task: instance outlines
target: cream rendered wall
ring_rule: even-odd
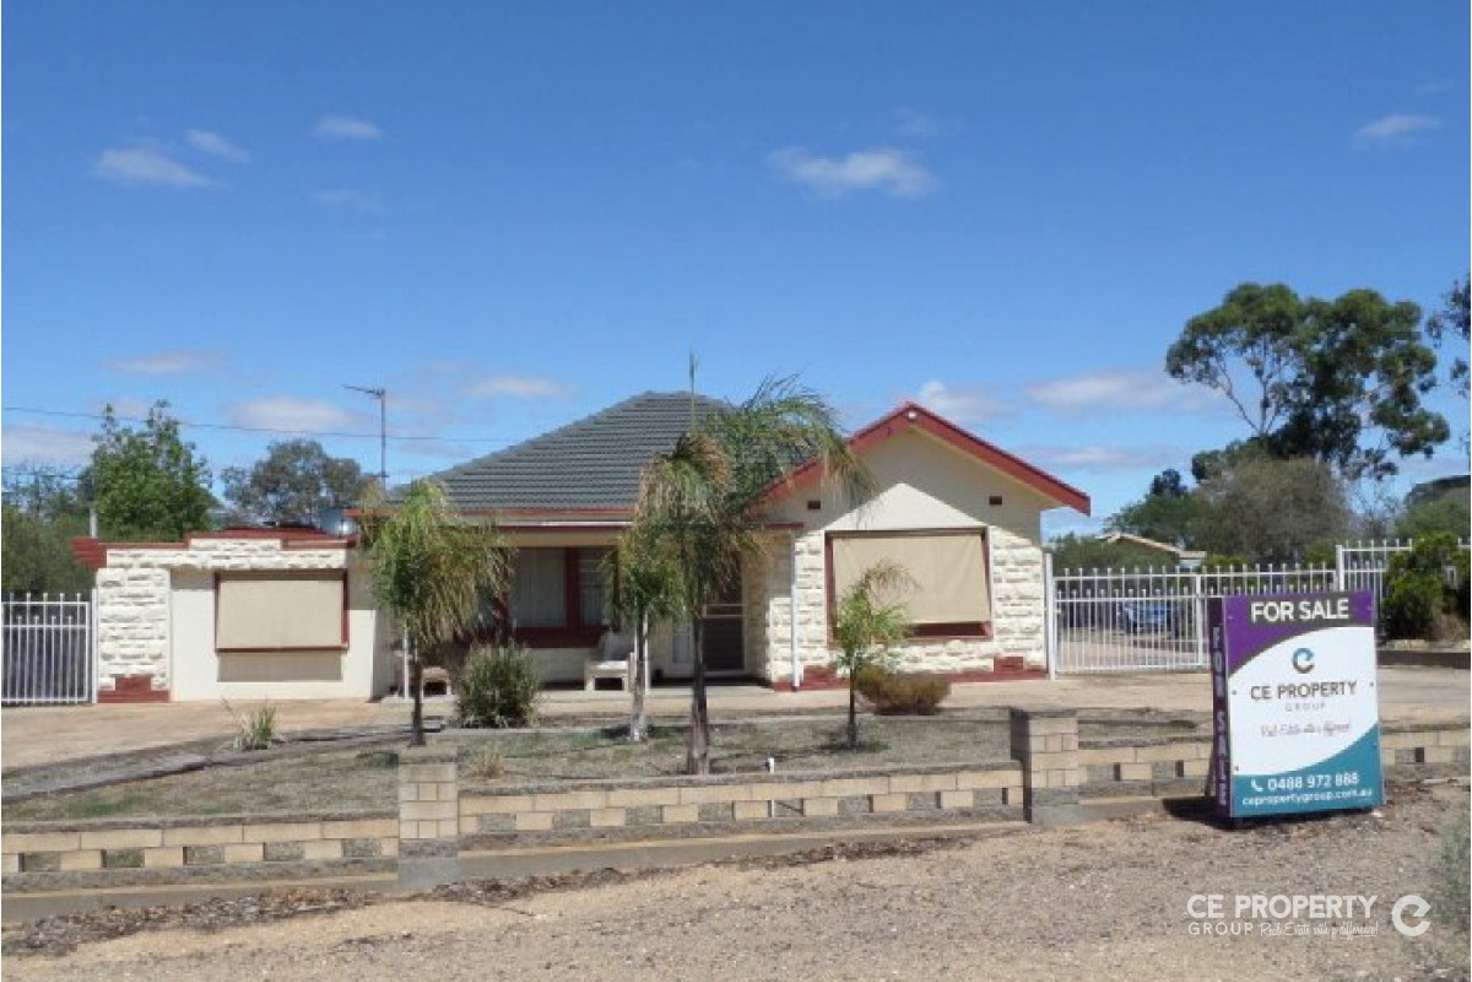
[[[991,669],[998,655],[1021,655],[1030,667],[1044,666],[1044,602],[1041,512],[1057,505],[1019,481],[922,432],[910,429],[873,446],[863,457],[876,483],[876,494],[866,505],[853,509],[836,488],[800,488],[767,516],[774,523],[802,523],[796,535],[798,657],[804,667],[831,667],[834,653],[828,647],[824,544],[827,531],[987,527],[990,554],[994,636],[990,639],[916,640],[903,645],[901,668],[941,672]],[[793,612],[788,593],[793,559],[779,546],[770,553],[765,579],[765,677],[773,683],[792,679],[790,637]],[[806,509],[811,498],[822,502],[817,512]],[[1004,498],[1000,507],[987,503],[994,494]]]
[[[381,635],[369,578],[357,563],[348,573],[348,649],[344,651],[217,652],[214,647],[215,594],[213,572],[195,569],[178,569],[172,572],[171,607],[171,658],[174,670],[173,699],[180,701],[231,699],[298,699],[371,698],[386,693],[393,670],[389,638]]]
[[[221,696],[286,698],[371,697],[385,693],[392,670],[390,643],[376,616],[366,575],[358,566],[357,552],[340,547],[286,548],[279,539],[209,537],[171,548],[109,547],[106,567],[98,571],[98,644],[102,688],[112,689],[114,676],[152,674],[154,689],[169,689],[172,699],[215,699]],[[220,664],[213,645],[213,573],[220,571],[313,570],[345,569],[349,564],[349,648],[334,671],[317,652],[291,666],[289,653],[282,661],[263,663],[257,655],[230,665],[225,677],[277,678],[285,671],[314,677],[298,681],[220,682]]]

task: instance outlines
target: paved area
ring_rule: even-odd
[[[232,735],[232,717],[217,703],[172,703],[166,704],[12,708],[0,713],[0,764],[4,769],[214,737],[226,740]],[[1151,708],[1159,711],[1210,711],[1209,679],[1204,673],[1101,676],[954,685],[947,708],[1020,705],[1089,708]],[[1439,668],[1399,667],[1380,669],[1382,716],[1394,720],[1425,720],[1453,718],[1467,715],[1472,672]],[[407,722],[410,712],[406,703],[390,702],[314,701],[277,701],[281,731]],[[840,689],[779,693],[754,685],[712,687],[711,704],[713,718],[836,708],[845,705],[846,693]],[[546,695],[542,712],[552,717],[615,715],[628,711],[628,695],[615,691],[551,690]],[[650,699],[651,713],[666,718],[681,718],[688,708],[688,688],[656,688]],[[429,701],[430,714],[448,714],[451,704],[443,699]],[[253,707],[253,703],[235,703],[237,713]]]
[[[458,891],[432,899],[395,900],[264,923],[248,915],[208,933],[162,911],[152,922],[169,928],[83,943],[71,953],[5,957],[6,978],[237,982],[241,979],[607,979],[612,980],[753,979],[1128,979],[1149,982],[1184,979],[1467,979],[1467,935],[1440,919],[1414,938],[1392,930],[1390,911],[1397,898],[1413,893],[1430,899],[1435,916],[1447,871],[1435,860],[1441,836],[1466,807],[1466,785],[1399,792],[1382,812],[1230,830],[1199,822],[1158,816],[1058,830],[1029,830],[933,850],[815,863],[776,859],[687,870],[572,889]],[[1273,898],[1295,895],[1374,896],[1371,912],[1313,919],[1309,913],[1232,917],[1239,896]],[[1222,920],[1191,916],[1193,895],[1221,896]],[[1221,933],[1202,936],[1200,928],[1214,924]]]

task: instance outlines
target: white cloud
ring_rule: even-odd
[[[178,375],[198,371],[211,366],[217,360],[213,353],[195,350],[173,350],[153,353],[114,361],[111,365],[115,370],[130,374],[155,375]]]
[[[159,149],[143,146],[117,149],[113,148],[103,150],[94,166],[94,172],[97,176],[123,184],[182,188],[212,186],[216,182],[173,159]]]
[[[929,380],[921,386],[916,396],[916,401],[939,414],[957,423],[977,422],[998,417],[1008,412],[1008,406],[976,389],[968,388],[954,388],[939,380]]]
[[[245,150],[218,133],[211,131],[192,129],[185,133],[185,140],[188,145],[200,152],[238,163],[248,162],[250,154]]]
[[[1438,128],[1441,124],[1437,117],[1424,114],[1413,114],[1393,113],[1378,118],[1360,127],[1356,132],[1356,137],[1362,141],[1373,142],[1386,142],[1409,136],[1422,131]]]
[[[915,198],[933,191],[938,183],[934,176],[907,151],[891,148],[878,148],[853,152],[841,157],[818,156],[801,147],[788,147],[772,152],[767,161],[784,179],[801,185],[823,195],[836,197],[858,190],[880,190],[896,197]]]
[[[570,389],[567,385],[545,377],[506,375],[498,375],[481,380],[472,384],[467,392],[470,396],[478,398],[491,398],[502,396],[527,399],[560,397],[567,394]]]
[[[1035,446],[1019,450],[1020,456],[1041,466],[1087,472],[1111,472],[1153,469],[1177,464],[1189,457],[1189,452],[1176,447],[1158,446],[1134,447],[1118,447],[1098,445],[1069,446]]]
[[[335,207],[375,214],[383,212],[385,207],[379,192],[353,188],[335,188],[315,192],[313,196],[318,203],[330,207]]]
[[[322,400],[303,399],[286,396],[275,396],[238,404],[230,410],[230,420],[235,425],[286,431],[320,431],[360,428],[365,424],[361,414],[351,412],[335,404]]]
[[[6,424],[3,430],[3,437],[0,441],[0,455],[7,466],[28,464],[47,466],[73,466],[85,463],[90,457],[94,446],[90,434],[43,426],[20,424]]]
[[[1178,382],[1162,373],[1139,371],[1098,371],[1028,385],[1025,391],[1032,400],[1050,409],[1067,412],[1091,411],[1098,409],[1152,410],[1174,409],[1196,411],[1212,405],[1214,401],[1204,389]]]
[[[932,114],[908,107],[902,107],[895,112],[896,129],[902,135],[915,139],[930,139],[941,135],[955,128],[957,121],[942,118]]]
[[[313,132],[316,137],[330,139],[367,140],[380,139],[383,131],[374,123],[364,119],[338,114],[326,114],[317,119]]]

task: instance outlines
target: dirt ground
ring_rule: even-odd
[[[312,746],[286,744],[243,764],[238,755],[226,755],[226,765],[67,793],[50,794],[6,803],[7,821],[73,819],[128,816],[284,812],[314,809],[326,800],[342,810],[390,807],[395,800],[395,763],[404,739],[396,737],[337,750],[329,743]],[[846,769],[882,765],[996,760],[1008,758],[1008,726],[1002,713],[976,710],[984,715],[861,719],[859,750],[844,748],[844,718],[840,713],[714,726],[711,742],[714,772],[762,771],[771,757],[783,771]],[[457,731],[446,735],[459,744],[468,779],[512,783],[683,774],[684,727],[655,725],[647,742],[633,746],[613,730]],[[1149,737],[1195,733],[1203,719],[1138,712],[1117,723],[1086,717],[1079,726],[1083,737]],[[105,761],[73,762],[5,781],[8,796],[32,777],[55,779],[57,770],[80,769],[91,775],[104,770]],[[499,775],[476,774],[477,748],[491,750],[502,769]]]
[[[228,739],[232,732],[231,715],[216,703],[172,703],[164,704],[12,708],[0,713],[0,767],[5,770],[88,756],[204,739]],[[1203,673],[1123,675],[953,685],[946,707],[1052,706],[1082,708],[1151,707],[1162,711],[1210,711],[1209,677]],[[1386,720],[1423,720],[1453,718],[1466,714],[1472,674],[1464,670],[1429,668],[1381,668],[1380,673],[1381,713]],[[404,723],[408,718],[408,706],[394,702],[323,701],[276,702],[282,730]],[[711,713],[716,718],[775,712],[801,712],[841,706],[847,697],[842,690],[814,690],[780,694],[753,684],[711,688]],[[605,715],[611,719],[627,712],[628,695],[613,691],[550,690],[542,710],[551,717]],[[682,717],[688,709],[688,689],[660,687],[651,696],[651,711],[658,717]],[[431,702],[430,713],[448,714],[449,702]],[[245,712],[257,704],[238,703],[235,710]]]
[[[1414,939],[1391,930],[1389,912],[1396,898],[1415,892],[1438,905],[1446,876],[1437,859],[1442,833],[1468,807],[1466,782],[1456,785],[1396,785],[1381,815],[1350,815],[1229,830],[1193,820],[1159,816],[1059,830],[1032,830],[896,855],[812,863],[776,860],[701,867],[575,889],[463,889],[447,899],[383,900],[358,908],[220,928],[210,933],[175,927],[83,944],[67,955],[7,955],[3,965],[8,978],[200,980],[436,977],[442,979],[769,979],[982,978],[1034,982],[1038,978],[1166,979],[1467,979],[1468,938],[1441,920]],[[1254,927],[1199,937],[1187,905],[1196,894],[1222,894],[1229,910],[1237,895],[1348,894],[1376,896],[1370,917],[1310,923],[1361,927],[1354,933],[1269,936],[1256,920],[1222,922]],[[148,924],[171,924],[168,916],[150,915]],[[7,949],[21,940],[11,929]]]

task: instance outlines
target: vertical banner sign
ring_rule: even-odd
[[[1234,818],[1374,807],[1383,803],[1383,793],[1374,634],[1374,600],[1370,591],[1213,597],[1208,604],[1214,731],[1210,792],[1218,814]]]

